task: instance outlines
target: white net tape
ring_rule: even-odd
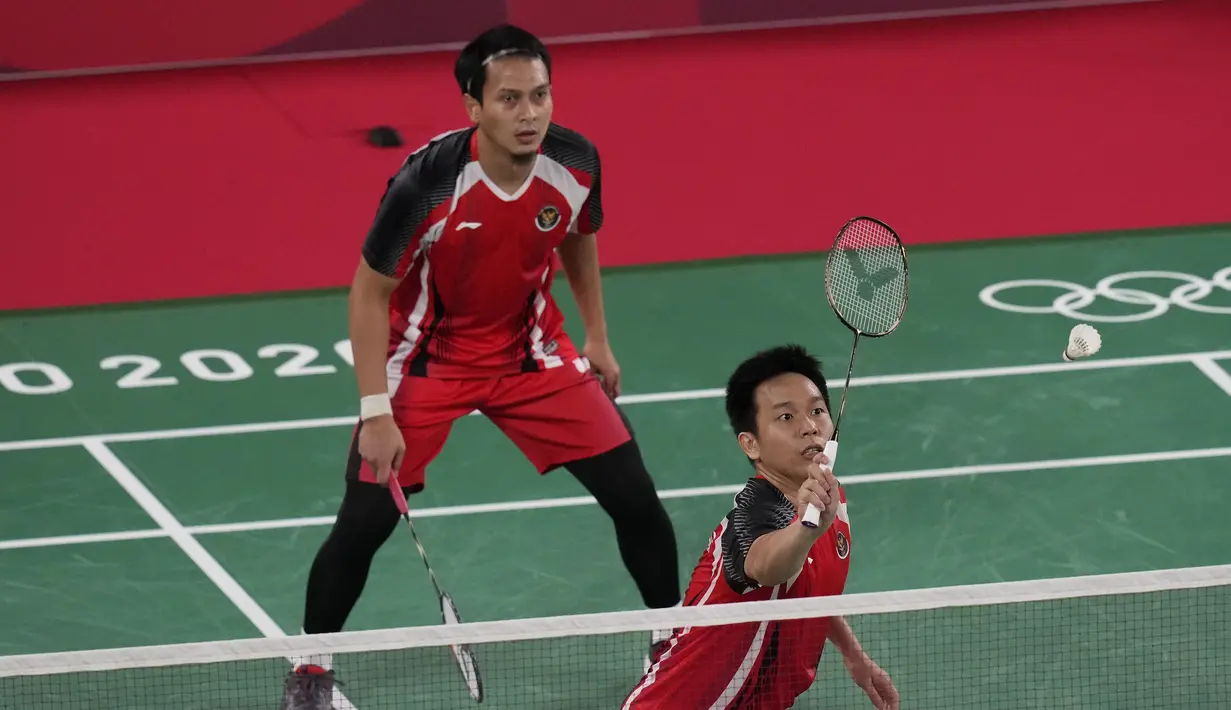
[[[644,611],[636,611],[344,633],[6,657],[0,657],[0,707],[28,710],[87,708],[278,708],[284,679],[293,662],[328,663],[346,684],[335,698],[335,708],[474,707],[449,646],[467,643],[474,651],[487,687],[483,707],[528,708],[618,708],[641,679],[651,630],[754,624],[771,629],[798,619],[845,616],[870,655],[894,677],[906,708],[1144,707],[1231,707],[1231,565],[1149,572]],[[829,646],[814,685],[795,707],[869,707]],[[728,653],[745,655],[747,648],[731,648]],[[698,688],[714,679],[696,677]]]

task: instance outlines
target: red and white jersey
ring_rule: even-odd
[[[485,175],[477,159],[478,131],[473,127],[442,134],[411,154],[389,183],[362,251],[367,264],[379,273],[402,280],[390,302],[391,333],[387,369],[391,392],[406,374],[440,377],[486,377],[574,365],[575,351],[564,333],[562,316],[551,295],[555,250],[569,233],[594,234],[602,224],[600,161],[596,148],[579,133],[554,124],[549,127],[529,178],[514,194],[507,194]]]
[[[624,710],[712,709],[777,710],[787,708],[813,684],[829,628],[828,617],[677,629],[652,661],[651,667],[625,700]],[[736,495],[734,508],[713,532],[709,546],[695,568],[685,596],[684,605],[708,605],[749,601],[838,595],[843,592],[848,574],[851,542],[844,490],[838,517],[812,547],[798,576],[775,587],[763,587],[746,577],[743,563],[755,538],[785,528],[797,519],[793,503],[767,480],[756,476]]]

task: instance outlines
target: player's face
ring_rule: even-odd
[[[807,469],[815,455],[820,452],[833,433],[833,423],[819,389],[808,377],[794,373],[786,373],[761,384],[756,393],[758,433],[753,441],[743,441],[745,452],[759,461],[764,468],[795,481],[801,482],[807,478]]]
[[[528,157],[537,153],[551,121],[553,106],[551,87],[546,68],[541,60],[515,57],[493,61],[488,66],[482,106],[476,103],[471,106],[471,117],[491,140],[516,157]]]

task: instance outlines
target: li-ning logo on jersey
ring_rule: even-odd
[[[836,549],[839,559],[846,559],[848,556],[850,551],[849,542],[842,531],[838,531],[837,536]]]
[[[536,225],[540,230],[545,232],[550,231],[558,225],[561,219],[561,213],[556,207],[549,205],[542,208],[539,212],[536,218]]]

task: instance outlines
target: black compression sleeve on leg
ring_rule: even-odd
[[[400,516],[390,492],[385,486],[353,480],[346,480],[346,489],[334,526],[318,552],[311,569],[307,586],[303,630],[308,634],[340,632],[366,584],[372,559],[396,527]]]
[[[671,520],[658,497],[635,440],[631,440],[603,454],[571,463],[564,466],[593,496],[612,519],[622,560],[635,582],[647,607],[662,608],[674,606],[681,601],[676,540]]]

